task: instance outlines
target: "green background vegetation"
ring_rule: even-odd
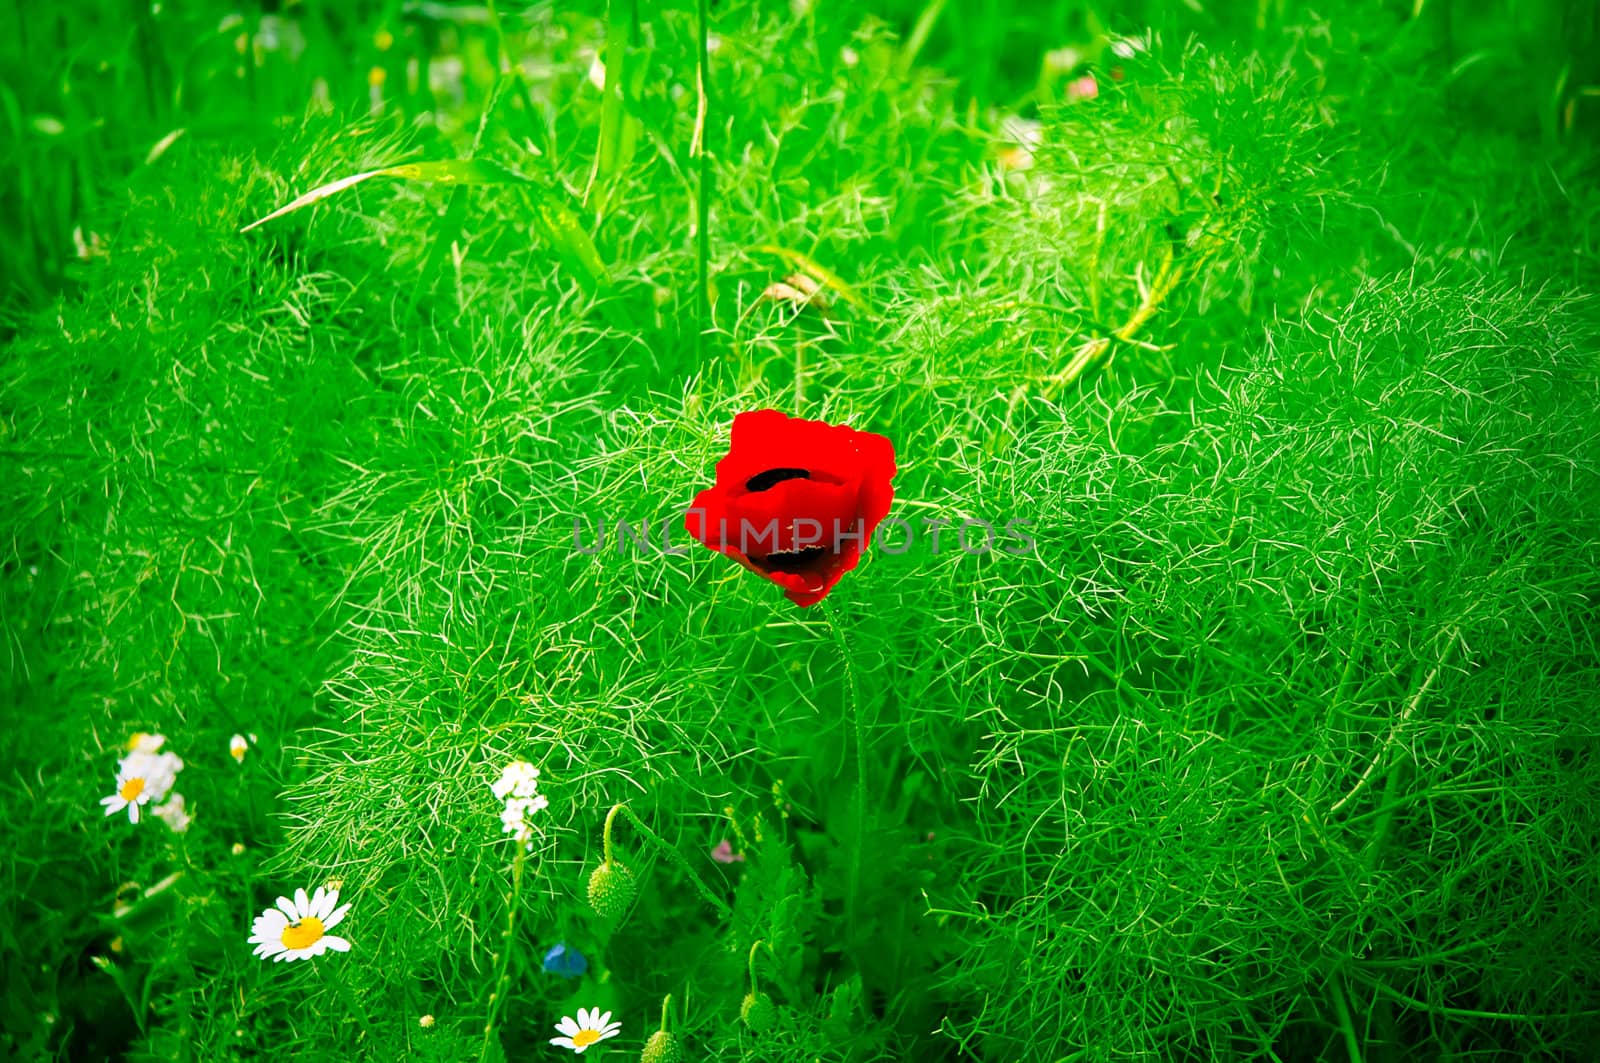
[[[16,1059],[539,1059],[559,1015],[602,1004],[625,1023],[592,1057],[634,1058],[667,995],[691,1060],[1584,1059],[1600,1044],[1600,670],[1596,644],[1600,509],[1596,11],[1582,1],[1103,6],[990,1],[716,4],[702,131],[694,6],[227,3],[8,3],[0,14],[0,443],[6,720],[1,1047]],[[820,609],[802,611],[725,558],[575,553],[575,517],[671,521],[709,480],[734,412],[766,405],[886,434],[898,450],[897,517],[1034,521],[1033,555],[874,551]],[[252,917],[281,893],[341,879],[351,954],[263,965],[245,943]],[[186,834],[100,815],[121,744],[136,730],[167,734],[195,823]],[[516,896],[490,784],[513,757],[539,763],[551,805]],[[624,801],[654,837],[619,819],[613,841],[641,888],[625,919],[601,922],[583,898],[607,810]],[[381,166],[472,159],[471,184],[379,177],[242,234],[240,228],[325,182]],[[837,275],[825,312],[761,297],[797,268]],[[754,944],[756,976],[780,1009],[760,1035],[739,1021]],[[542,973],[539,956],[562,938],[591,957],[581,984]],[[1041,122],[1031,168],[1019,169],[1008,116]],[[242,766],[226,757],[232,732],[261,737]],[[861,688],[854,717],[831,616]],[[1089,71],[1099,95],[1074,101],[1066,86]],[[709,860],[725,837],[746,861]]]

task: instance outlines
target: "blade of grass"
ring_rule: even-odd
[[[501,185],[530,183],[529,179],[513,173],[498,164],[486,160],[464,159],[433,162],[408,163],[365,172],[338,179],[317,187],[259,219],[241,228],[240,233],[248,232],[262,225],[321,201],[375,177],[392,177],[415,181],[452,185]]]
[[[605,75],[598,148],[588,187],[585,192],[585,204],[593,209],[597,215],[604,211],[610,191],[625,162],[622,139],[625,116],[627,49],[635,14],[633,0],[612,0],[609,7],[604,63]]]

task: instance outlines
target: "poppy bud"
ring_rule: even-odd
[[[632,873],[623,865],[613,862],[604,862],[595,869],[588,882],[588,899],[595,913],[606,920],[620,919],[626,912],[636,893],[636,887]]]
[[[744,997],[740,1011],[741,1019],[750,1030],[756,1033],[764,1033],[772,1027],[776,1019],[777,1009],[770,996],[763,992],[753,990]]]
[[[675,1036],[664,1030],[657,1030],[647,1041],[640,1058],[640,1063],[683,1063],[683,1053]]]

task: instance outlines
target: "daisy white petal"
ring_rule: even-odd
[[[165,736],[158,734],[151,734],[137,731],[128,741],[126,748],[132,752],[152,754],[160,750],[165,741]]]
[[[565,1036],[551,1039],[551,1043],[570,1048],[580,1054],[599,1041],[615,1036],[620,1032],[621,1023],[609,1023],[611,1012],[603,1012],[598,1007],[591,1009],[579,1008],[576,1021],[566,1016],[557,1025],[557,1030]]]
[[[254,954],[264,959],[270,957],[275,963],[314,958],[331,951],[347,952],[351,949],[348,939],[327,934],[328,924],[324,919],[328,907],[337,900],[337,888],[317,887],[314,899],[302,888],[296,890],[293,898],[279,896],[274,907],[263,911],[253,922],[249,944],[255,945]],[[329,921],[341,920],[351,905],[346,904],[328,916]]]
[[[254,920],[254,926],[270,933],[278,933],[289,924],[290,920],[278,908],[272,908],[266,910]]]
[[[351,905],[347,903],[332,911],[323,921],[325,929],[330,929],[342,922]]]

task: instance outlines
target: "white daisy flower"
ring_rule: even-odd
[[[505,767],[499,780],[490,786],[497,798],[504,799],[510,794],[520,797],[532,797],[537,791],[537,783],[540,773],[538,768],[527,762],[518,760],[512,762]]]
[[[576,1020],[571,1017],[563,1017],[556,1027],[563,1036],[550,1039],[551,1044],[571,1049],[580,1054],[597,1042],[617,1035],[620,1031],[621,1022],[611,1022],[611,1011],[601,1013],[598,1008],[592,1009],[579,1008]]]
[[[163,799],[174,783],[177,772],[183,769],[183,761],[174,754],[135,751],[120,761],[116,780],[117,792],[100,800],[108,817],[127,808],[131,823],[139,823],[141,806]]]
[[[343,920],[350,907],[349,903],[338,907],[338,889],[319,887],[309,899],[304,889],[297,889],[293,898],[278,897],[275,908],[268,909],[255,919],[248,943],[255,945],[254,954],[263,958],[271,957],[278,962],[319,956],[329,950],[348,953],[351,944],[345,938],[327,933]]]
[[[131,753],[155,754],[160,750],[165,741],[165,736],[158,734],[151,734],[143,732],[136,732],[128,741],[125,748]]]
[[[231,738],[229,744],[229,752],[235,761],[242,764],[249,747],[249,742],[243,734],[234,734]]]
[[[192,817],[187,814],[185,800],[182,794],[174,792],[166,803],[154,809],[154,814],[165,822],[168,827],[175,833],[185,833],[190,825]]]

